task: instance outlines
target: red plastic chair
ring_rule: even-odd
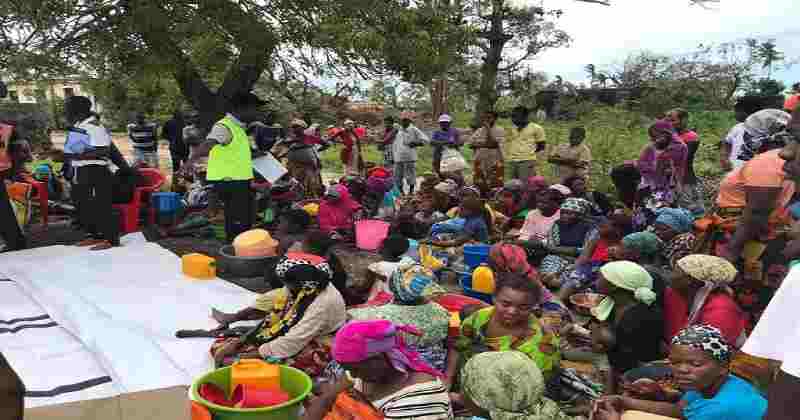
[[[122,219],[120,233],[125,234],[135,232],[140,230],[139,223],[139,216],[142,206],[149,206],[150,193],[158,192],[166,180],[159,170],[150,168],[137,169],[145,181],[145,185],[137,187],[134,191],[132,200],[126,204],[114,204],[114,208],[120,211]],[[148,211],[148,223],[152,224],[155,223],[155,211],[151,206]]]
[[[48,183],[37,181],[31,177],[26,179],[23,181],[32,185],[32,191],[31,200],[37,200],[39,204],[39,209],[43,228],[47,228],[49,221],[49,196]]]

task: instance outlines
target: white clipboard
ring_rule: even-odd
[[[286,168],[271,154],[267,153],[266,155],[253,159],[252,163],[254,169],[270,183],[274,183],[288,172]]]

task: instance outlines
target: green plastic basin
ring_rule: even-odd
[[[200,404],[208,408],[214,420],[296,420],[302,403],[312,390],[312,380],[307,374],[300,370],[287,366],[281,365],[281,388],[290,395],[290,400],[286,403],[270,407],[251,409],[243,409],[227,407],[214,404],[202,398],[198,393],[201,384],[211,383],[215,384],[230,395],[230,367],[221,368],[206,374],[199,378],[192,384],[191,391],[192,398]]]

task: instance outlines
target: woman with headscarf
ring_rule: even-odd
[[[433,272],[410,259],[404,259],[390,277],[388,284],[389,290],[394,297],[392,302],[386,305],[352,309],[348,311],[349,318],[355,320],[365,320],[386,319],[398,325],[413,325],[420,331],[420,335],[404,335],[404,339],[411,349],[419,353],[423,360],[438,370],[444,372],[448,371],[448,352],[447,341],[450,316],[446,309],[429,299],[446,292],[437,283]],[[448,376],[455,375],[455,363]],[[450,357],[451,361],[455,362],[455,357]]]
[[[497,210],[505,216],[508,220],[500,230],[502,232],[511,232],[516,233],[521,229],[525,222],[525,218],[530,210],[523,199],[524,185],[520,180],[511,180],[505,184],[503,188],[497,193],[496,200]]]
[[[487,202],[484,207],[490,216],[492,226],[496,228],[507,222],[507,218],[501,213],[492,208]],[[464,186],[459,191],[458,198],[462,201],[469,198],[481,199],[481,191],[475,186]],[[448,218],[456,218],[460,217],[460,206],[456,205],[448,210],[446,214]]]
[[[420,333],[414,326],[397,325],[388,320],[350,321],[335,336],[332,353],[333,359],[343,367],[352,379],[344,378],[313,401],[304,416],[303,420],[323,420],[343,394],[374,409],[376,417],[404,419],[453,420],[453,411],[451,407],[447,387],[442,380],[443,374],[432,367],[405,344],[404,335]]]
[[[661,343],[663,339],[664,318],[662,310],[656,303],[658,297],[653,287],[653,279],[645,269],[637,264],[626,261],[617,261],[606,264],[599,270],[598,291],[606,296],[597,307],[592,308],[591,313],[597,320],[608,323],[613,336],[613,344],[607,353],[612,370],[607,387],[613,392],[618,377],[628,370],[638,367],[643,363],[661,359]]]
[[[291,365],[304,371],[313,377],[318,376],[329,362],[329,348],[331,335],[345,323],[345,303],[340,293],[330,282],[332,271],[325,259],[319,256],[305,253],[288,253],[277,265],[274,271],[286,286],[274,298],[271,311],[260,324],[241,337],[220,340],[212,346],[211,351],[217,365],[229,365],[237,358],[250,358],[267,359]]]
[[[362,156],[361,141],[362,136],[358,131],[354,121],[348,119],[343,122],[343,128],[338,130],[332,135],[331,140],[340,142],[344,147],[340,154],[341,161],[345,167],[345,174],[348,175],[362,176],[364,169],[364,164]]]
[[[317,198],[324,192],[321,176],[321,164],[319,158],[315,149],[316,145],[322,144],[322,140],[314,130],[309,131],[308,125],[305,121],[298,119],[293,119],[290,124],[290,138],[287,142],[289,149],[287,156],[287,169],[290,175],[295,179],[303,186],[307,198]]]
[[[362,208],[362,206],[352,198],[347,187],[341,184],[337,184],[329,187],[320,204],[318,216],[319,226],[320,230],[334,237],[347,238],[354,238],[354,222],[359,219]]]
[[[719,329],[728,343],[739,347],[743,344],[744,334],[747,318],[735,301],[729,288],[739,271],[729,262],[721,258],[707,255],[695,254],[677,260],[673,274],[671,287],[666,290],[664,311],[665,321],[665,337],[668,341],[686,326],[701,324],[710,325]]]
[[[651,229],[659,238],[663,244],[663,265],[669,268],[673,267],[676,261],[681,258],[690,254],[694,251],[696,243],[696,237],[692,231],[694,226],[694,216],[688,210],[677,208],[669,208],[665,207],[657,210],[654,224]]]
[[[433,196],[432,194],[434,211],[438,211],[444,213],[448,212],[452,208],[459,205],[459,189],[457,184],[453,181],[448,179],[449,180],[442,181],[436,184],[433,189]]]
[[[545,380],[539,368],[522,353],[511,351],[504,352],[488,352],[480,354],[471,359],[463,368],[461,378],[465,405],[472,413],[491,420],[569,420],[573,418],[564,414],[555,402],[545,397]]]
[[[562,307],[554,302],[554,295],[541,284],[537,270],[529,264],[526,251],[520,246],[510,243],[505,243],[501,242],[490,247],[488,264],[492,271],[498,274],[505,273],[510,273],[522,276],[542,289],[542,293],[541,300],[539,304],[542,308],[556,311],[560,311]]]
[[[648,401],[622,396],[610,396],[602,398],[595,404],[594,417],[598,420],[618,420],[622,418],[634,420],[645,419],[728,420],[761,420],[767,412],[767,402],[753,386],[729,372],[732,353],[732,348],[717,328],[705,325],[694,325],[681,330],[671,341],[669,357],[672,374],[679,388],[685,392],[678,403]]]
[[[703,186],[696,175],[694,169],[694,161],[696,153],[700,145],[700,139],[696,132],[688,128],[689,119],[690,113],[686,110],[681,108],[677,108],[667,112],[667,119],[672,125],[679,140],[687,146],[687,155],[686,172],[683,178],[681,187],[677,197],[677,205],[690,210],[695,215],[702,216],[705,212]]]
[[[568,198],[561,204],[559,220],[554,223],[549,233],[547,240],[542,246],[547,255],[542,261],[539,272],[543,275],[542,282],[552,287],[560,287],[560,275],[581,255],[589,240],[597,234],[597,230],[592,222],[588,220],[591,205],[585,200],[577,198]]]
[[[673,204],[681,188],[686,171],[688,148],[676,135],[671,123],[665,120],[657,120],[648,130],[651,143],[643,149],[636,165],[642,177],[640,187],[656,206],[668,206]]]
[[[548,188],[548,183],[545,177],[541,176],[532,176],[527,179],[524,186],[523,199],[528,209],[533,209],[537,208],[536,201],[540,192]]]
[[[659,263],[662,252],[663,244],[657,235],[652,232],[646,231],[632,233],[623,237],[621,242],[610,249],[609,258],[613,261],[628,261],[636,263],[640,265],[647,270],[653,278],[655,288],[657,292],[663,289],[666,281],[669,277],[670,270],[664,270]]]

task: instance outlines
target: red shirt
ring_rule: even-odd
[[[705,324],[718,328],[727,341],[732,345],[736,344],[747,323],[747,319],[732,297],[725,293],[717,292],[711,294],[707,299],[695,324]],[[665,337],[668,342],[682,329],[688,326],[689,309],[689,302],[681,295],[671,288],[666,288],[664,298],[664,317]]]

